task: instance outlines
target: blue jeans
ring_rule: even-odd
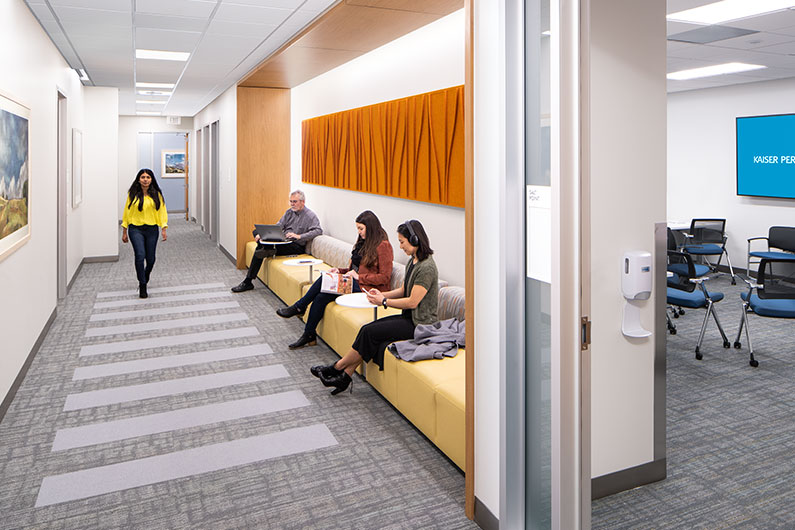
[[[338,294],[324,293],[320,291],[321,278],[318,278],[303,297],[294,304],[296,308],[302,311],[311,303],[312,304],[308,314],[305,329],[305,334],[315,334],[316,328],[323,316],[326,306],[338,297]],[[353,281],[352,292],[362,292],[357,280]]]
[[[128,237],[134,250],[136,275],[140,284],[146,284],[155,262],[156,254],[156,249],[159,233],[159,228],[155,225],[128,225]]]

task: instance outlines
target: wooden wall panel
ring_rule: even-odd
[[[252,239],[253,223],[275,224],[289,206],[290,178],[290,89],[237,87],[237,268],[245,268],[245,244]]]

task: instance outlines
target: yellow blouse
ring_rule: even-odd
[[[164,200],[161,193],[160,198],[160,209],[156,211],[154,201],[148,194],[144,196],[143,210],[139,212],[137,200],[131,208],[130,205],[130,198],[128,197],[123,212],[122,227],[127,228],[129,224],[141,226],[142,225],[157,225],[163,228],[167,227],[167,213]]]

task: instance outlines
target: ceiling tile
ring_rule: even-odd
[[[302,5],[305,0],[267,0],[267,7],[289,9],[296,9]],[[232,4],[262,7],[266,0],[225,0],[224,4]]]
[[[699,25],[686,23],[673,21],[667,21],[667,35],[671,35],[704,27],[705,26]]]
[[[667,12],[668,14],[695,8],[708,4],[712,3],[716,0],[667,0]]]
[[[201,18],[209,18],[217,4],[215,1],[201,0],[169,0],[167,3],[162,0],[136,0],[136,13],[143,13],[164,15],[183,16]]]
[[[795,25],[795,10],[784,10],[765,15],[732,21],[729,24],[733,26],[761,31],[773,31],[780,28],[790,27]]]
[[[769,46],[795,41],[795,37],[771,33],[761,32],[753,34],[730,39],[726,39],[712,44],[716,47],[739,49],[762,49]]]
[[[178,51],[191,52],[196,46],[202,34],[198,32],[175,31],[151,28],[137,28],[135,44],[136,48],[151,49],[169,51]]]
[[[171,79],[177,79],[185,67],[185,63],[173,61],[150,60],[136,59],[135,63],[136,79],[151,81],[153,77],[167,77]]]
[[[791,55],[795,54],[795,41],[788,42],[762,48],[757,51],[768,53],[782,54],[787,55]],[[795,57],[792,57],[793,61],[795,61]]]
[[[61,6],[87,8],[92,9],[121,11],[129,13],[131,12],[131,2],[128,0],[49,0],[49,3],[53,6]]]
[[[213,19],[206,33],[213,35],[227,35],[245,37],[256,37],[264,39],[279,26],[275,25],[255,24],[227,21]]]
[[[283,9],[223,3],[216,12],[215,18],[219,20],[238,21],[246,21],[250,23],[255,23],[276,25],[280,24],[290,15],[292,11],[287,9]]]
[[[135,14],[135,23],[136,27],[140,27],[175,30],[186,31],[194,31],[203,32],[208,22],[206,18],[184,17],[148,14]]]
[[[80,8],[60,6],[53,6],[53,9],[60,20],[65,22],[72,21],[80,21],[90,23],[97,26],[108,25],[120,26],[131,23],[131,16],[129,12]]]

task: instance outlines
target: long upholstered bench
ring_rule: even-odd
[[[411,362],[403,361],[385,351],[383,372],[375,363],[368,363],[364,371],[367,381],[461,469],[465,468],[465,350],[460,348],[455,357]],[[329,304],[317,329],[317,333],[327,345],[341,356],[348,352],[361,326],[373,320],[373,309],[358,309]],[[307,268],[284,266],[285,256],[265,260],[258,276],[285,304],[293,304],[307,291],[310,286]],[[308,254],[299,257],[323,259],[324,264],[314,265],[314,270],[327,270],[333,267],[347,267],[352,244],[322,234],[313,240],[307,250]],[[453,318],[464,319],[464,289],[440,280],[438,319]],[[405,266],[394,261],[390,289],[402,285],[405,274]],[[246,263],[250,264],[257,243],[252,241],[246,245]],[[378,317],[400,313],[396,308],[378,309]]]

